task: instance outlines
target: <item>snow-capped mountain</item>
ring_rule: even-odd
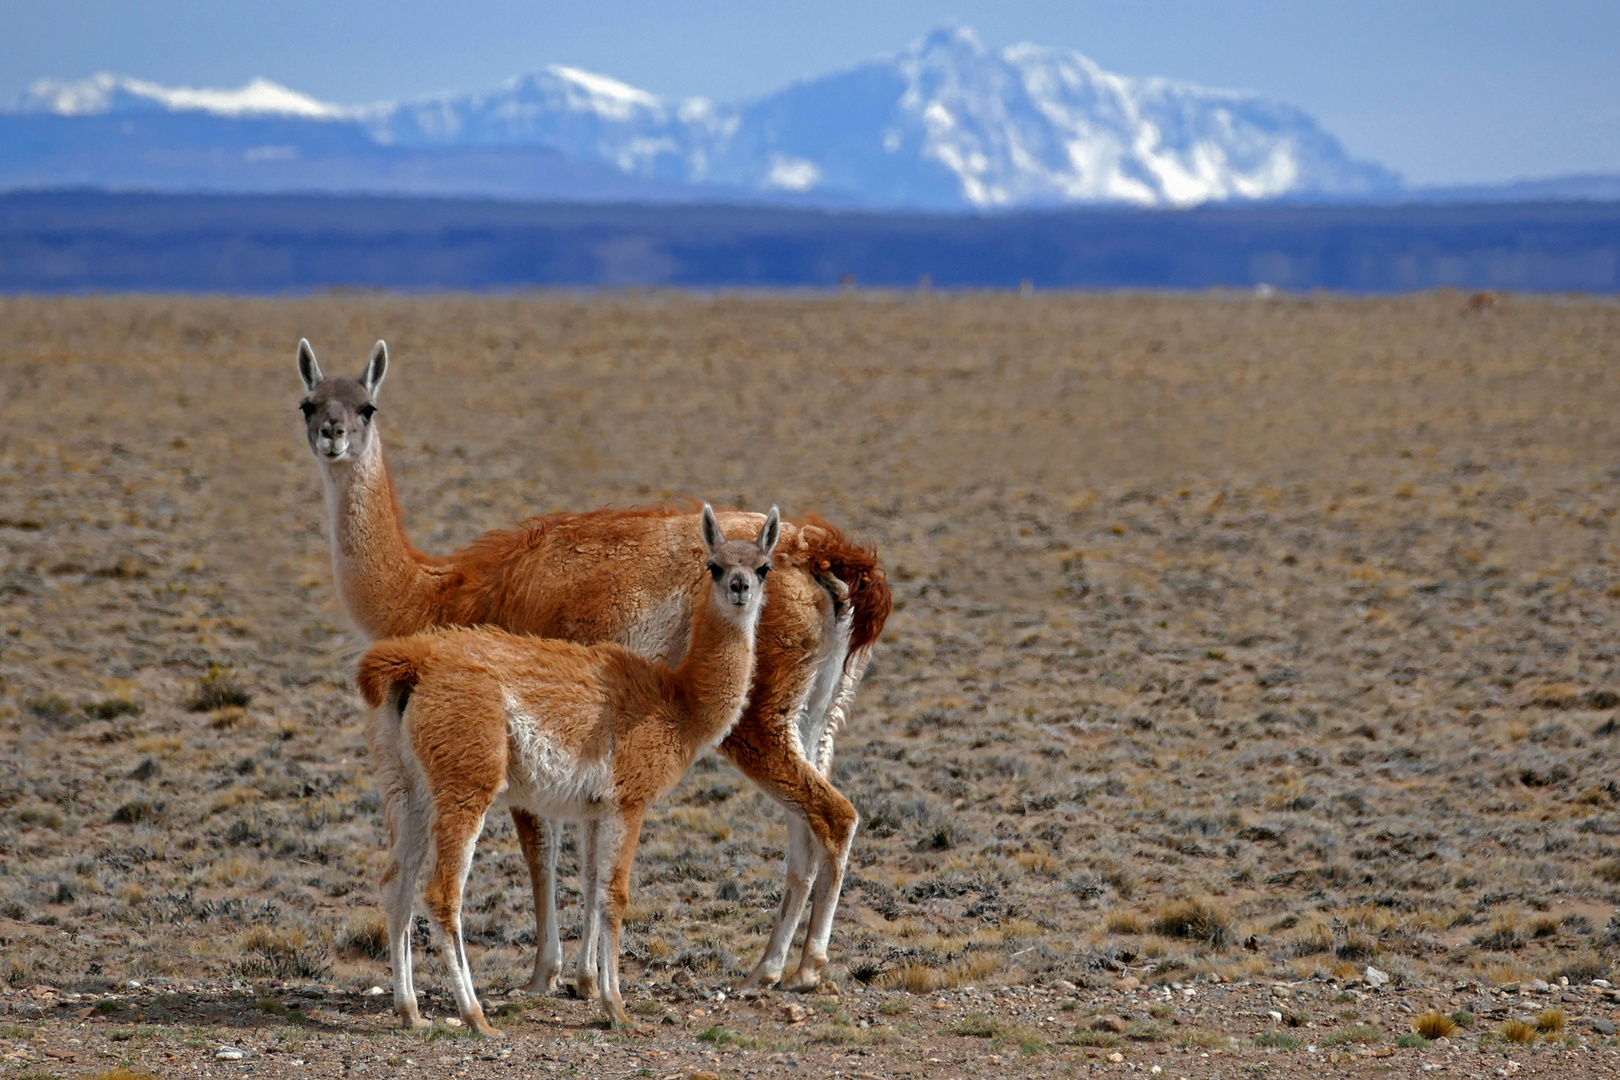
[[[66,117],[100,115],[112,112],[154,110],[202,112],[224,117],[273,116],[328,120],[351,118],[357,111],[325,103],[260,77],[235,90],[172,88],[141,80],[102,73],[76,83],[47,79],[36,81],[19,101],[15,111],[25,113],[48,113]]]
[[[831,201],[872,207],[954,210],[1083,203],[1177,206],[1229,199],[1360,198],[1399,190],[1398,176],[1376,165],[1354,161],[1331,135],[1298,109],[1249,94],[1111,74],[1078,52],[1025,44],[990,51],[966,28],[933,32],[902,52],[732,106],[694,99],[674,103],[605,76],[556,65],[483,93],[353,107],[328,104],[262,79],[232,91],[177,89],[104,75],[79,83],[40,82],[1,123],[50,119],[55,125],[139,113],[159,141],[180,136],[159,131],[158,115],[187,118],[183,142],[206,137],[210,119],[227,158],[242,143],[240,124],[274,125],[274,141],[240,151],[281,167],[278,176],[319,190],[334,140],[369,144],[346,149],[345,185],[365,182],[365,161],[419,163],[378,168],[378,190],[410,190],[412,174],[437,193],[446,185],[430,179],[459,153],[476,152],[484,161],[538,153],[611,171],[623,185],[641,183],[690,196]],[[120,186],[117,146],[88,167],[81,149],[75,182]],[[454,169],[463,194],[480,194],[477,169]],[[16,173],[6,162],[18,140],[0,139],[0,186]],[[500,194],[509,194],[527,166],[512,166]],[[237,178],[252,161],[245,157],[225,171]],[[536,193],[566,196],[537,181]],[[139,159],[143,147],[124,145]],[[105,168],[99,180],[83,174]]]

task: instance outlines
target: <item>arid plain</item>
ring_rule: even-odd
[[[1447,292],[1397,299],[853,294],[830,296],[603,295],[1,299],[0,316],[0,1063],[5,1075],[614,1076],[946,1076],[1099,1071],[1179,1076],[1619,1075],[1620,733],[1620,305],[1599,299],[1511,297],[1483,312]],[[384,850],[350,670],[357,649],[332,592],[319,479],[303,438],[294,348],[311,338],[327,370],[357,374],[374,339],[385,336],[394,357],[377,414],[416,543],[440,552],[531,513],[697,496],[751,508],[820,513],[879,546],[897,603],[840,745],[834,778],[863,814],[823,994],[730,995],[761,950],[782,875],[784,816],[722,759],[705,758],[649,821],[636,871],[624,977],[637,1030],[611,1033],[585,1002],[508,995],[528,974],[535,920],[509,820],[491,823],[468,886],[474,973],[510,1038],[488,1043],[443,1024],[419,1035],[393,1029],[375,888]],[[452,1016],[437,955],[418,956],[426,1014]],[[579,918],[570,851],[564,855],[564,942]]]

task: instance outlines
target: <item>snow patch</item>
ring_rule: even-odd
[[[274,115],[326,120],[350,118],[354,111],[333,105],[260,77],[237,89],[215,89],[163,86],[158,83],[101,73],[84,80],[69,82],[45,79],[35,82],[20,102],[21,111],[48,112],[63,116],[103,115],[123,106],[148,104],[174,111],[200,111],[227,117]]]
[[[550,65],[546,71],[583,91],[583,96],[570,101],[590,109],[605,117],[627,121],[640,109],[657,110],[662,108],[662,102],[656,96],[609,77],[561,65]]]

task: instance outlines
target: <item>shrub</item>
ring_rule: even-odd
[[[27,698],[24,702],[24,707],[28,714],[50,727],[63,728],[72,728],[79,720],[82,714],[66,700],[56,693],[43,696]]]
[[[1289,1050],[1296,1049],[1302,1045],[1303,1041],[1301,1037],[1285,1032],[1267,1032],[1255,1037],[1254,1042],[1256,1046],[1266,1048],[1273,1048]]]
[[[973,1013],[958,1023],[955,1030],[960,1035],[983,1038],[992,1038],[1004,1032],[1006,1025],[1003,1020],[981,1013]]]
[[[232,965],[233,973],[245,978],[264,978],[318,980],[326,977],[331,969],[320,943],[301,930],[279,930],[261,926],[250,928],[241,941],[242,957]]]
[[[914,845],[915,850],[921,852],[940,851],[952,849],[967,838],[961,826],[953,820],[947,819],[936,824],[933,829]]]
[[[1438,1012],[1432,1011],[1418,1016],[1413,1026],[1416,1033],[1429,1040],[1452,1036],[1457,1027],[1457,1021]]]
[[[227,707],[246,707],[252,699],[250,693],[236,681],[229,669],[216,664],[211,664],[205,674],[199,678],[197,691],[188,703],[188,708],[194,712],[208,712]]]
[[[1465,1008],[1459,1008],[1451,1014],[1451,1019],[1455,1021],[1458,1026],[1466,1027],[1471,1025],[1476,1021],[1477,1017],[1473,1012]]]
[[[168,808],[167,803],[161,800],[136,800],[119,807],[113,814],[111,820],[116,823],[127,824],[136,824],[146,822],[155,822],[161,820],[166,816]]]
[[[874,984],[883,989],[896,989],[921,994],[979,980],[999,970],[1001,962],[993,955],[982,953],[970,958],[939,966],[913,961],[895,967],[876,979]]]
[[[1563,1029],[1566,1023],[1566,1016],[1561,1009],[1554,1008],[1545,1010],[1538,1016],[1536,1026],[1538,1031],[1549,1036],[1555,1034]]]
[[[1378,1029],[1365,1024],[1356,1024],[1333,1032],[1322,1040],[1323,1046],[1336,1046],[1353,1044],[1368,1045],[1381,1041],[1383,1035]]]
[[[1536,1027],[1522,1020],[1512,1019],[1503,1024],[1499,1030],[1500,1036],[1508,1041],[1519,1044],[1528,1044],[1534,1041],[1538,1034]]]
[[[144,712],[144,706],[132,700],[120,698],[111,698],[85,704],[84,712],[93,719],[110,720],[127,715],[138,716]]]
[[[1156,910],[1152,923],[1153,930],[1163,936],[1206,941],[1216,949],[1224,948],[1231,933],[1231,925],[1226,913],[1207,900],[1184,899],[1166,903]]]
[[[1551,973],[1550,978],[1554,980],[1562,976],[1569,978],[1571,982],[1576,984],[1587,983],[1596,978],[1608,978],[1611,968],[1611,964],[1600,955],[1594,952],[1583,952],[1567,959]]]
[[[1072,1031],[1061,1040],[1065,1045],[1106,1048],[1113,1048],[1123,1045],[1123,1039],[1118,1035],[1113,1033],[1082,1028]]]
[[[386,919],[379,914],[357,922],[351,922],[345,930],[341,942],[341,947],[347,954],[385,962],[389,956],[389,945]]]
[[[1106,921],[1106,928],[1109,933],[1118,934],[1140,934],[1145,930],[1145,925],[1139,913],[1126,909],[1112,911]]]
[[[1493,922],[1491,931],[1474,936],[1472,943],[1488,950],[1497,951],[1512,951],[1521,948],[1525,943],[1516,921],[1512,915],[1504,915]]]
[[[1399,1036],[1396,1041],[1397,1046],[1403,1048],[1423,1048],[1430,1045],[1430,1040],[1419,1033],[1409,1032]]]

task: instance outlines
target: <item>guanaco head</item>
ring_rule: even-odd
[[[730,617],[741,622],[756,615],[763,600],[765,579],[771,567],[771,556],[780,534],[780,517],[778,509],[773,506],[758,536],[753,540],[726,540],[720,529],[712,507],[705,502],[702,515],[702,532],[708,551],[708,570],[714,582],[712,602]]]
[[[376,398],[387,369],[387,348],[383,341],[377,342],[359,379],[323,376],[309,341],[300,340],[298,351],[298,368],[306,393],[299,406],[305,418],[309,445],[318,460],[324,463],[359,460],[368,449],[373,437],[373,416],[377,409]]]

